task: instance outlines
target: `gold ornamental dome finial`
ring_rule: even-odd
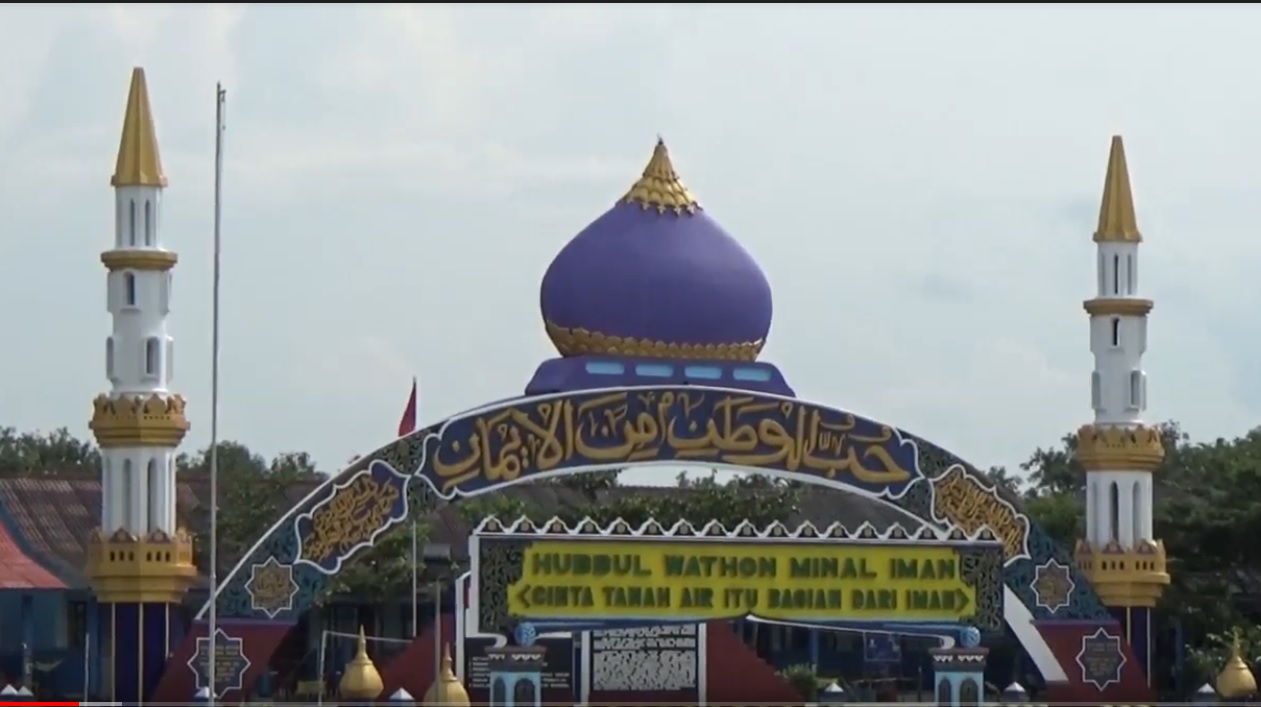
[[[1112,138],[1103,194],[1097,227],[1093,241],[1098,242],[1128,242],[1137,243],[1143,240],[1137,225],[1132,191],[1122,137],[1116,134]]]
[[[630,189],[622,199],[624,203],[639,204],[645,209],[654,208],[661,214],[668,210],[680,215],[684,213],[693,214],[701,209],[700,204],[680,179],[674,168],[667,148],[663,140],[659,137],[652,156],[641,177]]]
[[[115,187],[136,186],[165,187],[168,183],[162,168],[145,76],[143,68],[137,67],[133,69],[115,171],[110,184]]]
[[[383,691],[384,687],[380,673],[367,653],[367,644],[364,629],[360,627],[356,654],[347,665],[338,687],[339,694],[343,699],[358,700],[373,700]]]
[[[1216,678],[1216,688],[1219,696],[1226,699],[1236,699],[1252,695],[1257,692],[1257,685],[1255,677],[1249,667],[1242,658],[1241,640],[1237,629],[1233,639],[1230,654],[1222,670]]]
[[[470,705],[471,701],[468,692],[454,672],[449,645],[444,645],[439,674],[423,696],[422,705],[443,705],[447,707],[461,707]]]

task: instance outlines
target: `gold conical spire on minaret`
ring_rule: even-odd
[[[1142,238],[1137,224],[1130,181],[1122,137],[1116,134],[1112,138],[1103,194],[1097,227],[1093,241],[1098,242],[1141,242]]]
[[[667,148],[663,140],[659,137],[652,156],[641,177],[630,189],[623,198],[622,202],[639,204],[645,209],[654,208],[660,213],[670,210],[677,214],[694,213],[700,210],[699,202],[682,182],[674,168]]]
[[[137,67],[133,69],[115,171],[110,184],[115,187],[136,186],[165,187],[167,183],[160,160],[157,140],[143,68]]]

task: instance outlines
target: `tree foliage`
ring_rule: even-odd
[[[95,475],[99,468],[100,455],[96,448],[88,442],[76,438],[64,427],[48,433],[32,432],[19,432],[13,427],[0,427],[0,475],[6,476],[76,472]]]
[[[556,516],[572,526],[588,518],[603,526],[620,519],[636,527],[653,518],[667,527],[682,519],[699,525],[716,519],[731,528],[744,520],[763,526],[775,521],[785,521],[796,511],[802,490],[800,484],[757,474],[734,475],[725,482],[719,480],[717,473],[694,478],[681,474],[677,477],[675,490],[643,488],[627,492],[613,492],[617,487],[616,477],[603,476],[584,482],[582,476],[606,474],[610,472],[589,472],[584,474],[543,482],[578,491],[578,498],[557,508],[540,508],[508,495],[494,494],[463,502],[459,506],[460,512],[471,524],[490,514],[505,520],[526,516],[538,524]]]

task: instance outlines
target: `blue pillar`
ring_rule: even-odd
[[[177,611],[177,606],[163,603],[115,603],[103,605],[111,623],[109,640],[110,654],[108,663],[112,680],[111,701],[134,704],[144,701],[156,686],[167,666],[173,621]]]
[[[141,701],[140,689],[139,668],[137,657],[143,653],[144,648],[141,643],[139,604],[129,603],[116,603],[107,605],[111,625],[110,638],[110,667],[111,689],[110,701],[134,704]]]
[[[818,629],[813,628],[809,629],[809,653],[810,657],[809,662],[817,671],[820,666],[820,633]]]
[[[21,644],[22,658],[21,669],[22,673],[20,681],[23,687],[30,687],[33,676],[33,654],[35,649],[34,642],[34,600],[32,594],[24,593],[21,599]]]
[[[1151,609],[1144,607],[1113,607],[1109,610],[1119,623],[1121,634],[1131,646],[1137,662],[1150,685],[1152,650],[1151,621]]]
[[[84,687],[85,691],[84,700],[88,701],[99,695],[100,685],[100,674],[103,666],[102,659],[103,632],[98,603],[94,599],[87,602],[85,608],[85,619],[87,634],[85,638],[88,653],[87,666],[88,674],[84,676],[85,683]]]

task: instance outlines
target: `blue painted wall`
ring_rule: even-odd
[[[7,684],[21,684],[25,673],[24,664],[29,662],[33,683],[57,686],[59,690],[74,685],[73,693],[81,693],[83,688],[84,664],[84,626],[70,609],[77,593],[80,607],[87,593],[70,590],[28,590],[0,589],[0,682]],[[78,618],[83,618],[87,612],[80,611]]]

